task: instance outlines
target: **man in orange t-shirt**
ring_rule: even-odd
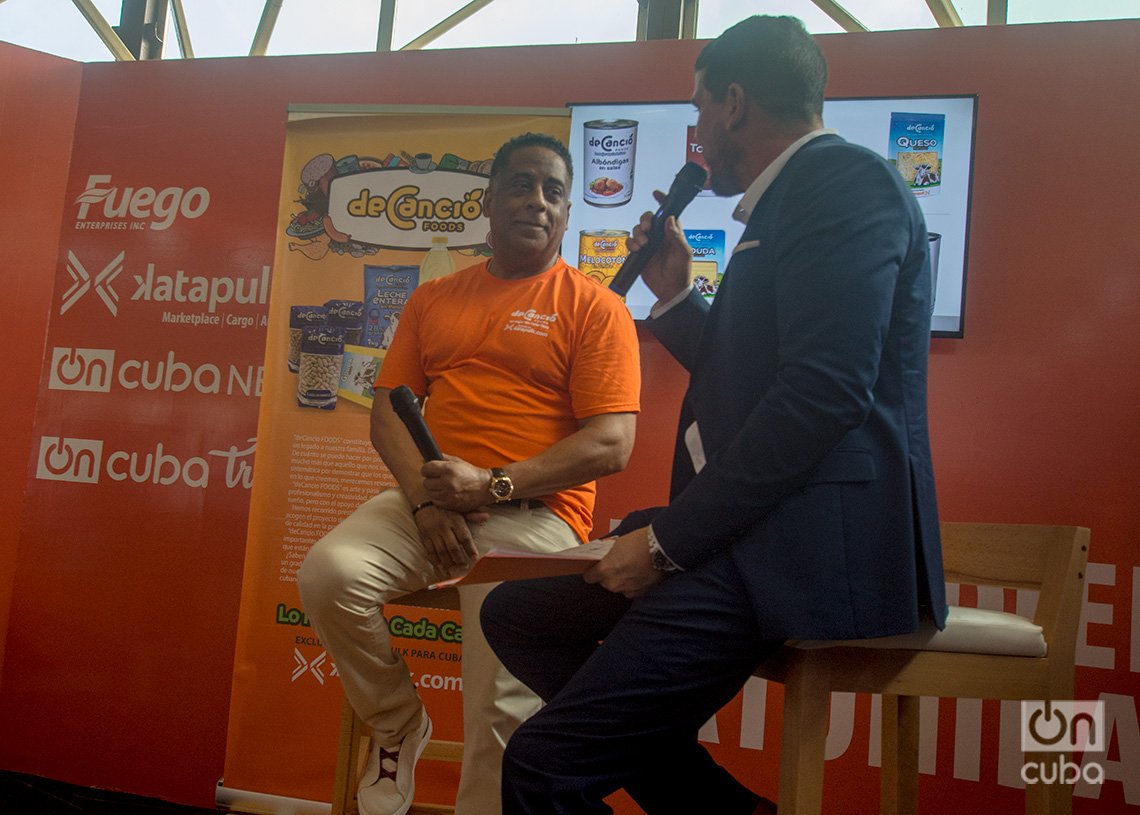
[[[484,203],[495,253],[491,261],[425,284],[411,294],[375,385],[371,440],[401,488],[377,495],[314,545],[299,574],[300,594],[314,627],[336,661],[348,700],[374,733],[375,744],[358,796],[362,815],[403,815],[411,805],[416,760],[430,736],[431,724],[402,660],[392,652],[383,603],[465,570],[477,554],[501,543],[545,552],[568,548],[589,537],[597,478],[623,469],[632,449],[640,386],[637,338],[631,318],[618,297],[566,264],[557,254],[567,226],[572,162],[563,144],[547,135],[527,134],[505,143],[495,158]],[[504,670],[481,634],[478,611],[491,585],[460,587],[463,635],[464,758],[456,809],[457,815],[491,815],[500,811],[499,771],[504,744],[520,722],[539,708],[539,699]],[[425,418],[447,460],[425,463],[390,405],[388,393],[401,383],[426,400]]]

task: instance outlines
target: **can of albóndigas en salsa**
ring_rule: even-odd
[[[633,191],[638,121],[626,119],[602,119],[584,122],[584,185],[583,196],[586,203],[597,207],[608,207],[624,205],[631,200]]]

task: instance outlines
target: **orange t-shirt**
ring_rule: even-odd
[[[503,280],[489,273],[486,263],[428,282],[413,291],[402,312],[399,325],[375,384],[390,389],[403,384],[419,395],[428,395],[424,417],[442,451],[483,467],[499,466],[533,457],[579,429],[578,420],[606,413],[639,411],[640,375],[638,344],[633,322],[621,298],[558,259],[552,269],[522,280]],[[591,529],[596,484],[592,482],[541,498],[585,540]]]

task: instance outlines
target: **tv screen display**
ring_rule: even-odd
[[[933,336],[963,337],[972,160],[977,97],[965,96],[829,99],[824,104],[824,124],[848,140],[879,153],[899,170],[923,210],[931,238],[935,297],[932,318]],[[701,149],[694,139],[696,111],[688,102],[663,103],[572,104],[570,150],[575,162],[570,223],[562,248],[563,257],[603,283],[615,273],[625,255],[624,240],[643,211],[657,209],[652,190],[667,190],[679,168],[688,161],[701,162]],[[729,257],[744,228],[731,216],[739,197],[719,198],[706,189],[685,209],[681,222],[693,251],[697,285],[709,300],[713,299]],[[646,318],[656,298],[639,279],[628,292],[626,302],[636,320]]]

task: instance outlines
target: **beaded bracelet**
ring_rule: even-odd
[[[429,499],[425,501],[418,504],[412,508],[411,513],[413,517],[421,510],[427,507],[434,506],[434,501]]]

